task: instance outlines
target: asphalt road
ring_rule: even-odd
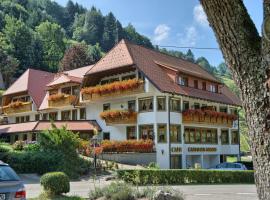
[[[258,200],[256,194],[256,190],[255,185],[250,185],[248,184],[244,185],[240,185],[195,185],[177,186],[173,186],[174,189],[178,191],[183,193],[185,197],[185,200]],[[86,198],[90,190],[94,188],[94,186],[103,186],[109,184],[110,182],[104,180],[104,177],[94,183],[92,179],[87,179],[79,181],[71,181],[71,191],[68,195],[78,195]],[[31,177],[29,180],[29,177],[22,177],[26,184],[27,198],[37,197],[41,193],[42,189],[39,183],[39,178]]]

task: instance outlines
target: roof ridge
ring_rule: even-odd
[[[129,55],[130,55],[132,62],[132,64],[134,64],[134,60],[130,53],[127,43],[128,42],[124,39],[122,39],[117,43],[115,44],[113,48],[112,48],[106,53],[104,57],[102,57],[99,61],[94,64],[92,68],[88,70],[85,74],[88,74],[91,70],[95,68],[95,66],[99,63],[109,54],[117,47],[122,44],[123,44],[127,47]]]
[[[153,52],[161,54],[165,56],[172,57],[172,58],[182,60],[182,61],[190,63],[202,69],[203,70],[215,79],[216,79],[217,82],[220,82],[214,75],[210,73],[205,69],[201,66],[199,64],[195,63],[192,62],[179,57],[174,56],[169,54],[167,54],[156,49],[151,49],[153,48],[146,47],[142,45],[139,45],[129,41],[127,41],[129,42],[125,41],[131,45],[138,46],[140,48],[144,48],[148,50],[153,51]]]

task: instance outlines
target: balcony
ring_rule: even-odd
[[[9,105],[3,106],[3,113],[8,114],[14,114],[19,113],[28,112],[32,111],[32,102],[27,102],[18,101],[14,102],[11,102]]]
[[[143,80],[133,79],[129,79],[131,80],[117,81],[115,82],[102,85],[98,85],[93,87],[88,87],[84,88],[81,90],[82,96],[83,101],[93,101],[122,96],[136,94],[144,92],[144,82]]]
[[[48,103],[50,108],[63,107],[71,105],[74,103],[75,103],[76,97],[77,96],[71,95],[61,93],[59,94],[50,95],[48,99]]]
[[[108,125],[112,125],[129,124],[133,124],[137,123],[137,112],[126,110],[107,110],[109,111],[105,111],[101,113],[100,114],[100,118],[104,120],[105,120],[106,124]]]
[[[231,127],[233,126],[233,123],[236,119],[237,121],[237,116],[233,114],[223,113],[224,112],[219,112],[208,110],[194,109],[196,110],[187,110],[182,113],[183,119],[183,123],[198,124],[205,124],[222,126]]]

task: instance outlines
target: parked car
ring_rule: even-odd
[[[25,188],[23,183],[16,173],[15,172],[9,165],[4,163],[0,161],[0,200],[26,200],[26,193]]]
[[[254,170],[253,163],[252,161],[239,161],[235,163],[240,163],[245,165],[248,171],[249,170]]]
[[[247,170],[247,168],[244,164],[240,163],[233,163],[225,162],[217,165],[213,168],[210,169],[225,170]]]

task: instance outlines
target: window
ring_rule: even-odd
[[[206,82],[202,82],[202,90],[206,90],[207,89],[206,86]]]
[[[158,128],[157,126],[158,130],[157,131],[158,143],[166,143],[167,141],[167,128],[166,124],[158,124]]]
[[[108,104],[103,104],[103,111],[110,110],[110,103],[106,103]]]
[[[175,98],[171,98],[170,101],[170,110],[173,112],[180,112],[181,110],[181,103],[180,99]]]
[[[170,139],[171,143],[181,143],[181,126],[179,125],[170,125]]]
[[[180,155],[171,155],[170,160],[171,158],[171,169],[181,169],[182,167],[182,156]]]
[[[52,90],[50,90],[49,93],[49,95],[54,95],[58,93],[58,90],[56,89]]]
[[[80,90],[79,86],[73,86],[72,89],[72,95],[77,95],[75,96],[79,95],[80,91]]]
[[[231,131],[231,144],[239,144],[239,136],[238,131]]]
[[[26,102],[30,102],[30,96],[25,96],[21,97],[15,97],[11,100],[14,102],[19,101]]]
[[[188,78],[187,77],[183,77],[179,76],[178,80],[178,84],[184,86],[188,86]]]
[[[73,110],[72,111],[72,120],[77,120],[77,110],[75,109]]]
[[[37,139],[37,133],[32,133],[31,140],[32,141],[36,141]]]
[[[16,123],[20,123],[20,118],[18,117],[16,117]]]
[[[194,88],[197,89],[198,89],[198,80],[194,80]]]
[[[188,101],[184,101],[183,104],[183,111],[190,109],[189,108],[189,102]]]
[[[139,111],[142,112],[149,112],[153,111],[153,97],[151,97],[147,98],[139,99]]]
[[[15,135],[15,139],[14,137],[15,142],[19,140],[19,135]]]
[[[221,130],[221,144],[229,144],[229,131],[227,130]]]
[[[194,109],[200,109],[200,104],[198,103],[194,103]]]
[[[228,113],[227,112],[227,107],[220,107],[220,112]]]
[[[230,113],[235,115],[239,115],[238,114],[237,108],[230,108]]]
[[[23,116],[21,117],[20,118],[20,122],[23,123],[25,122],[25,117]]]
[[[166,97],[157,97],[157,110],[160,111],[165,111],[166,109]]]
[[[136,109],[136,101],[134,100],[130,101],[128,101],[128,110],[135,111]]]
[[[80,108],[80,119],[83,120],[81,119],[85,120],[86,118],[86,108]]]
[[[210,87],[210,92],[217,93],[218,91],[218,85],[215,85],[211,84]]]
[[[27,134],[24,134],[23,137],[23,141],[27,141]]]
[[[40,116],[41,115],[37,114],[35,116],[35,121],[39,121],[40,120]]]
[[[132,75],[127,75],[122,77],[122,81],[123,80],[135,79],[136,77],[136,75],[134,74],[130,74]]]
[[[42,120],[48,120],[48,114],[47,113],[43,113],[42,116]]]
[[[61,89],[61,93],[65,94],[69,94],[70,96],[71,92],[71,87],[66,87]]]
[[[207,109],[207,104],[202,104],[201,107],[201,109]]]
[[[103,140],[110,140],[110,132],[103,132]]]
[[[137,138],[136,133],[136,127],[134,126],[129,126],[126,128],[127,140],[132,140]]]
[[[114,82],[119,81],[119,78],[110,78],[112,79],[101,80],[100,84],[101,82],[101,86],[102,85]]]
[[[61,120],[70,120],[71,119],[70,116],[70,111],[62,111],[61,114]]]
[[[49,120],[53,120],[53,121],[57,120],[58,113],[56,112],[53,112],[49,113]]]
[[[25,116],[25,121],[28,122],[30,121],[30,116]]]
[[[140,125],[139,127],[139,131],[140,139],[152,139],[153,141],[154,137],[153,125]]]
[[[218,142],[217,134],[217,130],[216,129],[212,129],[196,128],[185,128],[185,132],[184,136],[185,138],[185,143],[188,144],[192,143],[199,144],[217,144]]]

